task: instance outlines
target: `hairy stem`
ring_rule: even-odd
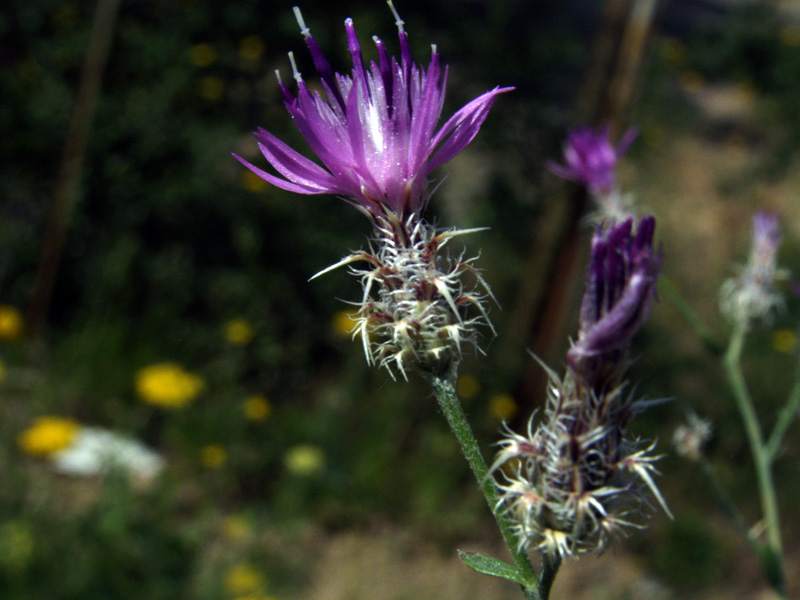
[[[541,593],[542,586],[525,552],[518,548],[518,541],[509,519],[498,507],[500,496],[494,481],[490,475],[485,461],[458,399],[451,379],[443,376],[434,376],[431,380],[437,401],[450,427],[457,439],[464,455],[480,487],[498,526],[519,573],[528,584],[522,588],[528,600],[547,600],[550,586],[559,565],[555,566],[544,594]]]

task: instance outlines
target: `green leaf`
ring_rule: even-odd
[[[527,585],[524,579],[513,565],[504,562],[492,557],[483,554],[458,550],[458,554],[463,563],[474,571],[487,575],[503,578],[516,582],[524,587]]]

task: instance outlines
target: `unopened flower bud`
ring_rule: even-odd
[[[573,370],[584,378],[587,385],[598,392],[602,388],[613,389],[618,384],[632,337],[641,327],[649,313],[662,260],[661,253],[653,248],[654,218],[649,216],[642,219],[635,234],[632,219],[605,229],[599,227],[593,238],[587,283],[581,306],[579,337],[568,353],[568,361]]]

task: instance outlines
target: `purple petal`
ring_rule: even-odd
[[[488,114],[490,108],[499,94],[512,91],[513,87],[500,88],[498,87],[480,96],[467,104],[454,114],[436,134],[431,144],[432,148],[442,145],[431,159],[426,170],[425,175],[452,158],[466,147],[474,138]],[[449,134],[450,136],[446,141],[442,142]]]

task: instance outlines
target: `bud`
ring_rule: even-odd
[[[615,149],[610,140],[610,126],[605,126],[598,130],[587,127],[577,128],[569,132],[563,154],[565,164],[561,165],[553,161],[547,163],[548,169],[556,175],[582,184],[591,195],[597,204],[597,210],[593,216],[600,221],[621,221],[632,215],[633,198],[629,195],[622,195],[617,188],[615,171],[617,162],[638,136],[638,130],[632,128],[627,131]]]
[[[567,354],[567,360],[573,370],[583,378],[588,386],[598,392],[616,387],[624,369],[629,345],[634,334],[641,328],[649,313],[662,260],[661,252],[653,249],[655,221],[651,215],[642,219],[634,235],[632,218],[606,229],[599,227],[594,235],[585,292],[581,304],[579,337]]]
[[[725,282],[720,291],[720,307],[723,314],[732,322],[750,325],[757,321],[768,321],[776,310],[783,308],[785,300],[775,288],[778,280],[788,278],[787,272],[777,267],[777,256],[781,240],[779,216],[773,213],[758,212],[753,216],[752,229],[752,243],[748,263],[743,267],[738,267],[739,274]]]
[[[655,456],[649,455],[654,446],[625,436],[631,418],[651,403],[633,400],[625,391],[626,385],[622,380],[630,341],[648,315],[662,256],[651,247],[655,222],[647,216],[633,234],[631,219],[607,230],[599,229],[594,237],[586,289],[582,303],[579,338],[568,353],[568,368],[563,378],[545,366],[550,378],[544,414],[534,432],[532,417],[526,437],[509,431],[492,468],[493,472],[505,465],[515,465],[504,470],[501,503],[515,523],[521,548],[537,550],[561,558],[591,551],[602,551],[618,535],[635,525],[629,518],[647,504],[645,488],[649,489],[669,515],[668,509],[653,480]]]

